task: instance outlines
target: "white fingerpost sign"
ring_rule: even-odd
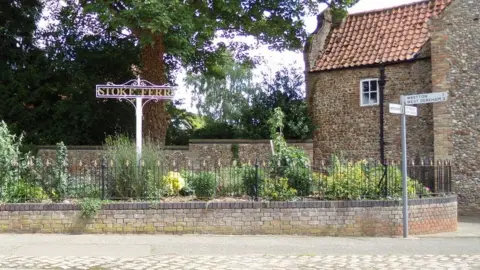
[[[389,104],[389,109],[390,113],[397,114],[401,114],[401,137],[402,159],[402,184],[403,192],[402,196],[403,206],[403,234],[404,238],[408,238],[408,204],[407,161],[407,143],[406,116],[417,116],[418,114],[417,108],[413,106],[405,106],[408,105],[421,104],[443,102],[447,100],[448,96],[447,92],[442,92],[440,93],[433,93],[412,95],[404,96],[400,96],[400,104]]]
[[[409,116],[418,116],[418,114],[417,107],[411,106],[404,106],[405,111],[404,113]]]
[[[389,106],[389,112],[393,114],[401,114],[403,113],[402,106],[399,104],[394,104],[390,103]]]
[[[96,98],[113,98],[121,100],[126,100],[132,104],[135,108],[136,118],[136,143],[137,161],[141,161],[142,145],[142,130],[143,108],[148,102],[153,101],[157,102],[160,100],[169,100],[173,99],[175,87],[163,85],[156,85],[149,82],[138,77],[137,79],[131,80],[124,84],[118,85],[109,82],[105,85],[96,85]]]
[[[447,92],[440,92],[438,93],[433,93],[423,94],[411,95],[405,96],[406,100],[405,101],[405,105],[424,104],[428,103],[432,103],[443,102],[447,100],[448,96]]]
[[[389,112],[395,114],[403,114],[404,112],[401,104],[394,104],[390,103],[389,106]],[[417,116],[418,114],[417,108],[413,106],[405,106],[405,114],[411,116]]]

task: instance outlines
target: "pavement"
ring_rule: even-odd
[[[414,236],[406,239],[400,238],[346,238],[291,236],[257,236],[169,235],[72,235],[10,234],[0,235],[0,269],[88,269],[92,270],[115,269],[480,269],[480,217],[460,217],[458,232],[424,236]]]

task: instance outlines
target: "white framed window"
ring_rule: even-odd
[[[378,105],[379,103],[379,80],[376,78],[371,78],[369,79],[365,79],[361,80],[360,85],[360,105],[363,106],[367,106]]]

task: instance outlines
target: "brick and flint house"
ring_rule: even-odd
[[[305,49],[307,96],[310,112],[317,129],[314,134],[314,162],[340,152],[352,159],[374,158],[399,159],[401,154],[400,129],[400,116],[388,113],[389,103],[399,103],[400,95],[437,92],[448,92],[448,102],[418,105],[419,117],[407,117],[409,158],[431,157],[437,160],[451,160],[454,165],[454,190],[458,193],[461,213],[480,213],[480,0],[429,0],[391,8],[349,15],[342,19],[335,18],[328,9],[318,16],[318,27],[310,37]]]

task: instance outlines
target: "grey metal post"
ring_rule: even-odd
[[[406,128],[405,100],[405,96],[400,96],[400,101],[403,111],[401,115],[401,136],[402,158],[402,171],[403,201],[403,237],[406,238],[408,237],[408,196],[407,173],[407,143],[406,139],[407,135]]]

